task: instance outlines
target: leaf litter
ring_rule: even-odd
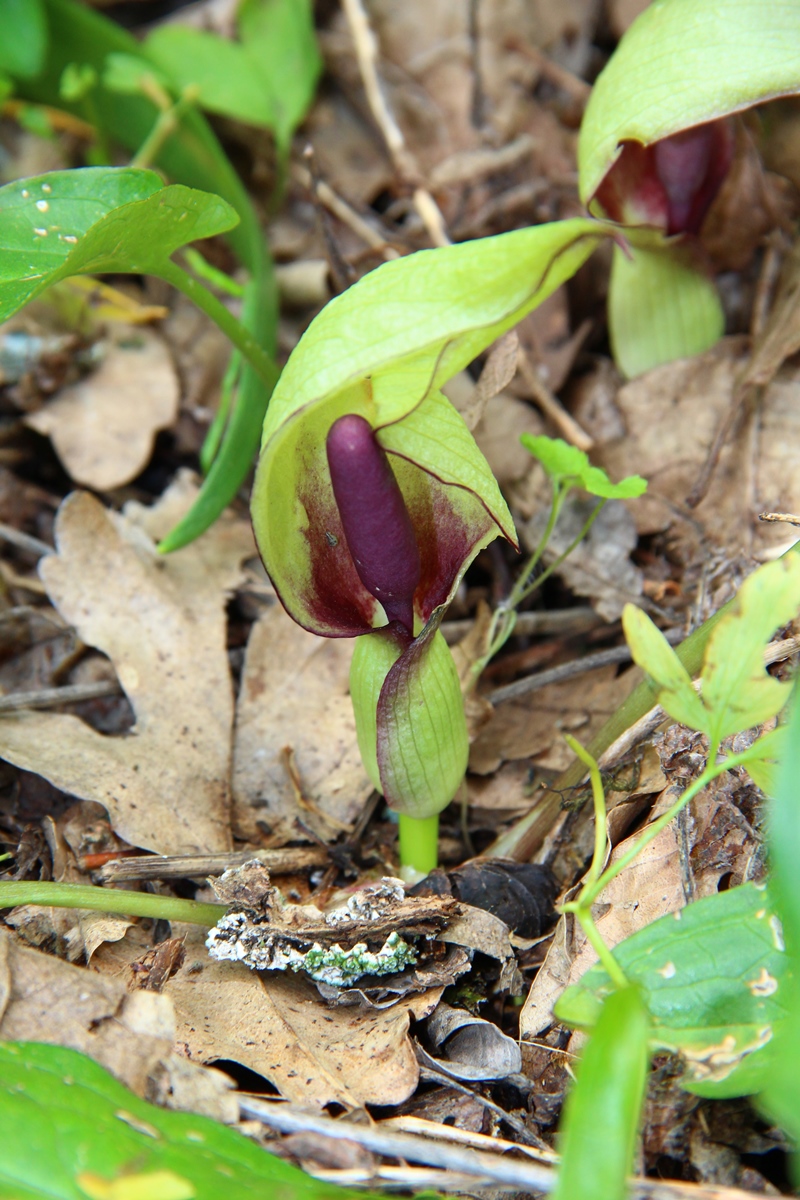
[[[52,518],[64,484],[54,485],[25,442],[0,448],[10,503],[3,502],[2,520],[57,550],[33,569],[39,550],[4,539],[0,555],[8,612],[34,606],[71,630],[25,621],[25,649],[12,639],[1,684],[14,693],[101,678],[125,695],[79,702],[69,713],[26,709],[0,716],[0,752],[16,795],[1,808],[9,847],[29,845],[28,876],[85,881],[87,855],[127,853],[129,847],[161,856],[281,847],[289,843],[330,847],[328,865],[278,881],[292,903],[343,900],[334,888],[372,882],[394,869],[393,830],[379,811],[361,828],[371,791],[357,751],[346,683],[351,645],[319,639],[295,627],[249,566],[255,553],[242,502],[196,544],[160,558],[154,543],[189,507],[197,487],[178,464],[195,456],[214,401],[223,359],[216,333],[163,324],[180,377],[158,334],[137,328],[138,347],[117,345],[94,374],[48,389],[49,362],[7,381],[8,410],[48,437],[73,483],[112,494],[71,494]],[[416,1105],[424,1117],[473,1101],[439,1083],[420,1090],[420,1058],[448,1076],[446,1048],[460,1030],[490,1025],[487,1041],[522,1050],[503,1088],[479,1067],[478,1041],[464,1053],[474,1104],[468,1118],[484,1132],[497,1133],[498,1115],[479,1102],[501,1103],[526,1129],[551,1138],[572,1050],[552,1006],[592,955],[568,916],[543,941],[512,939],[497,916],[467,914],[441,933],[442,958],[341,989],[209,958],[203,932],[173,925],[184,958],[148,1003],[146,990],[130,988],[164,935],[146,922],[29,908],[9,914],[2,1033],[85,1049],[141,1094],[230,1120],[237,1116],[227,1077],[200,1069],[201,1062],[249,1069],[295,1106],[317,1108]],[[713,606],[761,559],[788,543],[786,528],[756,523],[759,511],[798,513],[792,262],[751,358],[748,319],[756,285],[750,267],[730,278],[729,327],[733,335],[694,359],[657,368],[623,385],[607,357],[602,318],[603,266],[595,259],[520,328],[515,361],[510,340],[462,377],[460,404],[515,507],[518,527],[534,526],[541,506],[541,475],[518,444],[519,433],[565,435],[564,413],[594,442],[590,458],[616,478],[638,472],[649,479],[648,495],[607,509],[608,527],[551,581],[544,607],[572,606],[586,596],[606,623],[560,634],[523,634],[510,646],[505,675],[568,663],[619,639],[616,623],[623,601],[640,594],[673,627],[691,619],[691,603]],[[448,231],[457,240],[578,213],[574,174],[575,128],[602,45],[593,4],[480,6],[476,29],[449,3],[378,7],[379,68],[407,147],[433,186]],[[348,282],[380,259],[430,244],[429,234],[368,114],[351,41],[342,15],[325,18],[321,40],[336,91],[317,100],[305,130],[314,142],[321,181],[315,214],[300,180],[307,168],[295,155],[288,203],[269,231],[277,257],[298,262],[327,260]],[[475,696],[468,807],[443,823],[441,854],[458,864],[490,843],[572,759],[561,736],[571,730],[586,744],[640,676],[608,665],[499,703]],[[596,921],[610,945],[692,900],[764,873],[756,789],[734,778],[707,789],[603,894]],[[704,749],[669,726],[624,762],[608,791],[615,856],[629,844],[633,822],[651,820],[697,772]],[[539,857],[552,867],[564,895],[581,879],[593,827],[572,792]],[[497,599],[517,567],[482,555],[448,616],[463,622]],[[702,1131],[711,1125],[707,1103],[683,1152],[700,1180],[722,1182],[720,1156]],[[233,124],[228,134],[254,153],[253,181],[269,170],[263,144]],[[280,326],[282,356],[292,348],[311,314],[285,312]],[[687,504],[726,420],[730,423],[699,504]],[[641,4],[609,4],[611,27],[617,37]],[[131,400],[119,396],[133,353],[139,357]],[[91,843],[94,805],[108,815],[107,834]],[[679,1129],[679,1102],[673,1097],[658,1119]],[[203,873],[184,877],[180,887],[208,896]],[[32,134],[19,134],[18,161],[32,161]],[[645,1147],[658,1145],[655,1116],[645,1130]],[[725,1183],[748,1181],[727,1161]]]

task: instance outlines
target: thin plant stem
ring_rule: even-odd
[[[217,297],[173,261],[169,260],[159,266],[157,274],[178,289],[214,321],[262,378],[269,388],[273,388],[280,374],[280,369],[273,359],[265,352],[250,332],[226,307]]]
[[[561,565],[571,554],[587,535],[597,517],[606,504],[606,499],[601,499],[594,509],[578,534],[564,551],[539,575],[525,589],[517,601],[519,603],[526,599],[546,581]]]
[[[598,930],[588,907],[583,907],[581,901],[576,901],[562,906],[562,912],[573,912],[580,924],[588,940],[595,951],[600,962],[616,987],[620,988],[629,986],[629,982],[610,949],[606,944]]]
[[[604,789],[598,763],[575,738],[564,732],[563,737],[569,746],[589,770],[592,790],[595,820],[595,835],[593,856],[586,882],[587,885],[593,884],[601,875],[608,845],[607,816]]]
[[[50,907],[76,908],[124,915],[190,923],[211,927],[227,912],[226,906],[199,902],[149,893],[55,882],[33,881],[0,881],[0,909],[27,904]]]
[[[184,93],[172,104],[160,112],[151,131],[130,162],[130,167],[147,168],[157,159],[165,143],[172,134],[176,132],[185,113],[192,109],[200,93],[196,86],[185,89]]]

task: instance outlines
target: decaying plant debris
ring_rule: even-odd
[[[563,436],[616,479],[638,472],[649,480],[646,497],[611,502],[599,526],[520,618],[513,638],[470,691],[490,607],[506,594],[518,566],[509,547],[483,550],[464,580],[443,624],[465,686],[471,743],[466,795],[442,817],[439,871],[416,896],[397,883],[396,831],[360,762],[348,689],[351,643],[320,638],[289,622],[257,558],[243,490],[204,537],[165,557],[155,547],[197,498],[197,457],[219,399],[229,348],[215,325],[159,280],[116,278],[117,293],[89,296],[77,329],[43,296],[0,329],[0,820],[7,880],[94,883],[227,905],[209,940],[199,927],[26,905],[6,912],[0,944],[0,1037],[69,1046],[90,1054],[143,1097],[245,1127],[325,1180],[453,1191],[491,1184],[531,1190],[552,1188],[553,1139],[580,1040],[554,1019],[552,1006],[594,957],[572,916],[555,917],[553,901],[571,899],[591,856],[594,828],[587,787],[562,734],[588,744],[642,677],[623,657],[618,617],[626,600],[640,603],[676,642],[727,601],[754,568],[797,540],[786,522],[758,522],[758,513],[800,513],[795,218],[800,184],[796,100],[774,104],[769,126],[749,122],[739,170],[753,200],[753,227],[723,247],[710,236],[703,252],[720,270],[727,333],[712,349],[624,381],[611,360],[604,316],[608,269],[602,251],[496,347],[446,385],[501,484],[524,541],[536,544],[546,490],[543,471],[519,445],[520,434]],[[283,200],[273,213],[274,145],[264,130],[224,118],[216,127],[268,223],[281,293],[278,357],[283,362],[320,306],[379,263],[418,250],[578,215],[575,134],[590,86],[614,43],[644,3],[532,0],[460,5],[444,0],[367,5],[317,5],[324,82],[292,146]],[[708,787],[604,893],[595,919],[610,946],[685,903],[765,878],[763,795],[747,777],[729,774]],[[663,1053],[653,1067],[634,1195],[733,1198],[785,1186],[785,1138],[740,1100],[702,1100],[679,1089],[679,1063]],[[638,733],[603,761],[612,861],[699,773],[708,745],[649,707]],[[3,182],[84,160],[87,132],[77,123],[48,140],[30,131],[8,101],[0,127]],[[230,33],[225,6],[201,3],[178,15],[207,30]],[[795,666],[798,628],[790,627],[769,669],[785,680]],[[567,545],[585,517],[578,501],[559,524],[551,555]],[[220,271],[236,270],[230,248],[218,237],[203,249]],[[531,888],[503,860],[542,869]],[[734,201],[727,192],[715,217],[729,230]],[[356,1116],[368,1105],[376,1127],[365,1133]]]

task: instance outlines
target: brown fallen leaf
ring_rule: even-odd
[[[317,813],[332,819],[333,825],[326,830],[328,836],[355,821],[372,789],[358,750],[349,686],[349,669],[353,646],[351,640],[321,638],[299,627],[277,603],[258,620],[250,634],[238,702],[233,757],[234,829],[241,838],[260,838],[259,823],[291,825],[296,816],[306,823]],[[290,746],[305,800],[311,804],[310,812],[299,804],[284,752]]]
[[[522,1071],[522,1058],[518,1043],[503,1033],[493,1022],[474,1016],[465,1010],[440,1003],[425,1023],[426,1035],[437,1055],[431,1055],[421,1045],[417,1049],[418,1057],[423,1065],[433,1068],[457,1079],[476,1081],[500,1079]]]
[[[56,398],[26,418],[26,424],[52,440],[54,447],[66,470],[76,483],[102,492],[127,484],[142,471],[150,459],[156,433],[172,424],[178,414],[179,384],[174,365],[163,339],[153,331],[140,328],[117,333],[99,367],[84,379],[63,389]]]
[[[287,1100],[318,1108],[334,1102],[351,1109],[365,1104],[396,1105],[410,1097],[418,1084],[419,1069],[408,1034],[410,1016],[421,1019],[435,1009],[444,988],[406,997],[387,1009],[327,1008],[312,984],[300,976],[271,972],[262,977],[242,965],[211,960],[205,948],[202,933],[193,928],[187,932],[185,966],[166,984],[164,992],[174,1003],[178,1019],[177,1039],[193,1060],[208,1062],[231,1059],[268,1079]]]
[[[227,516],[189,547],[160,559],[150,538],[160,536],[189,505],[197,489],[182,476],[152,510],[130,505],[123,516],[113,516],[88,494],[76,492],[64,502],[55,525],[58,553],[42,560],[41,572],[54,605],[77,629],[82,640],[108,654],[136,714],[136,726],[123,737],[103,736],[73,715],[25,711],[4,716],[0,722],[0,755],[18,766],[41,775],[67,793],[103,804],[116,832],[132,844],[163,854],[230,849],[229,806],[230,747],[233,705],[226,647],[225,598],[240,576],[240,560],[252,552],[252,536],[245,522]]]
[[[636,676],[628,671],[617,677],[617,667],[599,668],[560,683],[550,684],[519,698],[498,704],[491,719],[472,744],[470,752],[470,771],[488,776],[504,762],[528,758],[534,759],[537,766],[551,770],[563,770],[572,760],[572,755],[561,735],[563,730],[574,733],[585,745],[616,709],[634,685]]]
[[[171,1002],[155,992],[128,993],[123,980],[69,964],[59,959],[19,945],[7,931],[0,929],[0,1039],[11,1041],[30,1040],[72,1048],[90,1056],[138,1094],[176,1108],[202,1112],[219,1120],[237,1120],[238,1107],[227,1077],[174,1056],[175,1017]]]

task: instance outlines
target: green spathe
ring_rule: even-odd
[[[800,91],[800,4],[793,0],[654,0],[630,27],[595,84],[581,127],[578,151],[580,196],[588,204],[619,154],[622,141],[632,140],[648,145],[677,132],[750,107],[771,98]]]
[[[351,687],[360,753],[372,782],[395,811],[418,819],[436,816],[455,796],[466,770],[469,744],[460,684],[451,653],[439,629],[441,610],[415,640],[406,646],[387,629],[362,637],[357,640],[351,667]]]

